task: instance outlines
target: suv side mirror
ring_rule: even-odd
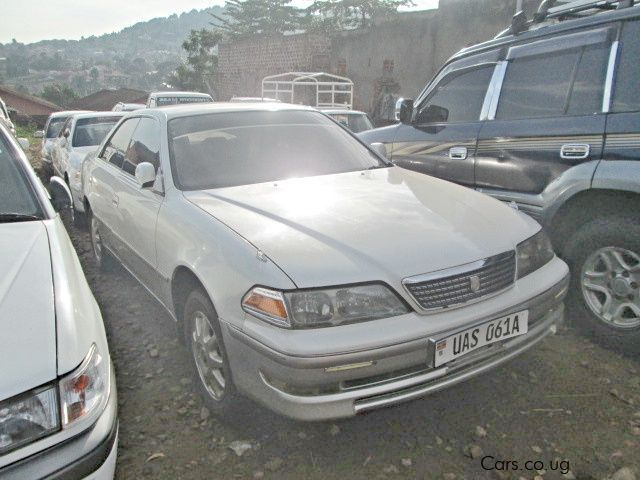
[[[142,188],[147,188],[153,186],[156,178],[156,174],[155,167],[149,162],[141,162],[136,166],[135,173],[135,177],[138,182]]]
[[[386,146],[382,143],[378,142],[374,142],[370,146],[377,154],[383,158],[387,159],[387,153]]]
[[[396,102],[395,113],[395,119],[401,122],[406,124],[410,123],[412,118],[413,112],[413,99],[408,99],[401,98]]]
[[[52,176],[49,183],[49,189],[51,197],[51,202],[54,208],[58,212],[60,212],[71,208],[73,202],[71,193],[67,185],[64,180],[57,176]]]
[[[70,134],[70,130],[68,128],[64,130],[63,135],[64,138],[68,138]]]

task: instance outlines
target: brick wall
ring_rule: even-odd
[[[320,35],[310,34],[286,35],[285,36],[259,37],[221,44],[218,51],[219,60],[218,95],[221,100],[226,100],[234,96],[261,96],[261,81],[265,76],[283,73],[290,71],[321,71],[329,69],[331,42],[329,38]]]

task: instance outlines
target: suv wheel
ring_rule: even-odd
[[[201,289],[195,289],[188,295],[183,314],[185,343],[190,352],[191,359],[199,389],[207,405],[212,411],[220,413],[228,411],[235,403],[237,395],[232,379],[231,372],[216,311],[208,297]]]
[[[579,326],[599,339],[608,342],[640,345],[640,226],[636,220],[614,217],[608,220],[599,219],[589,223],[580,228],[569,243],[567,249],[567,255],[572,273],[572,286],[570,296],[570,303]]]

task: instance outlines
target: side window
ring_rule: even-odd
[[[101,156],[105,160],[120,168],[122,167],[127,150],[129,146],[132,135],[139,121],[139,118],[133,118],[123,122],[111,137],[108,142]]]
[[[134,133],[130,144],[127,150],[124,163],[122,167],[125,172],[134,175],[136,166],[142,162],[148,162],[153,164],[157,172],[159,161],[160,139],[160,128],[158,123],[155,119],[149,118],[141,118],[139,123]]]
[[[612,111],[617,112],[640,111],[640,96],[638,92],[640,85],[640,21],[630,21],[625,24],[623,28],[620,44],[620,58],[618,68],[616,73],[615,90],[613,96],[613,100]]]
[[[573,115],[586,115],[596,113],[601,111],[609,49],[609,45],[605,43],[555,52],[513,59],[509,63],[502,87],[496,119],[519,119]]]
[[[416,123],[420,124],[450,122],[471,122],[479,120],[480,115],[486,92],[495,67],[491,65],[471,70],[467,70],[462,73],[444,78],[443,80],[420,107],[416,117]]]

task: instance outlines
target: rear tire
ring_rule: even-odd
[[[569,295],[569,305],[575,322],[580,329],[606,345],[622,349],[640,351],[640,225],[637,218],[621,217],[609,217],[595,220],[582,226],[567,243],[565,255],[572,272],[572,283]]]
[[[183,319],[185,344],[188,350],[196,382],[205,403],[210,410],[217,414],[225,414],[231,412],[235,407],[239,396],[233,383],[230,367],[217,314],[213,305],[206,293],[200,288],[196,288],[188,295],[183,312]]]

